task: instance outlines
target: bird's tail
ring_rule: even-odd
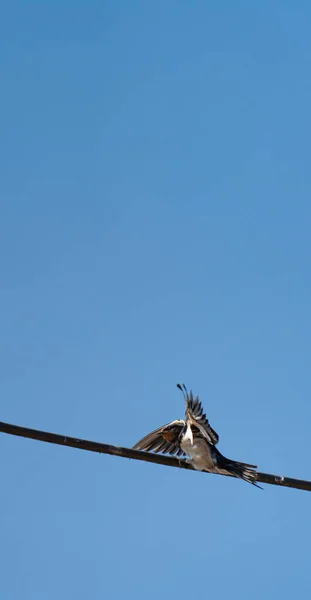
[[[258,475],[256,471],[257,466],[246,463],[244,463],[227,459],[224,457],[222,457],[224,460],[223,468],[228,471],[228,473],[232,475],[256,486],[262,489],[257,483]],[[218,461],[219,464],[219,458]]]

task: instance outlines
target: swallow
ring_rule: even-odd
[[[135,444],[133,448],[138,450],[151,451],[157,453],[168,454],[178,457],[189,457],[189,462],[195,470],[204,471],[237,477],[258,487],[257,481],[257,466],[246,463],[228,459],[220,453],[216,446],[219,440],[219,436],[210,425],[198,396],[194,397],[192,391],[188,394],[186,386],[177,384],[178,388],[182,391],[186,405],[185,420],[175,420],[151,432]]]

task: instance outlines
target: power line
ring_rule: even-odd
[[[185,469],[194,470],[192,466],[184,459],[147,452],[96,442],[66,436],[0,422],[0,432],[12,435],[36,440],[53,444],[75,448],[88,451],[116,456],[174,467]],[[257,482],[304,490],[311,491],[311,482],[307,481],[258,472]]]

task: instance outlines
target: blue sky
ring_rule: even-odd
[[[310,223],[311,6],[309,2],[213,2],[176,0],[151,2],[118,0],[102,2],[13,2],[2,7],[0,69],[2,85],[0,104],[1,217],[0,221],[1,419],[12,423],[129,447],[154,427],[183,416],[184,403],[175,383],[182,381],[199,394],[213,427],[220,433],[219,451],[232,458],[258,464],[261,471],[311,480],[310,462],[311,260]],[[244,599],[304,597],[309,586],[310,498],[306,492],[268,487],[261,491],[243,482],[68,449],[2,435],[0,441],[2,461],[0,562],[2,595],[5,600],[103,599],[188,598],[197,595]]]

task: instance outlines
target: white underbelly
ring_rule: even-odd
[[[210,453],[209,448],[205,441],[195,441],[192,445],[190,439],[186,439],[182,442],[181,446],[183,450],[191,459],[194,468],[198,470],[214,470],[215,466]]]

